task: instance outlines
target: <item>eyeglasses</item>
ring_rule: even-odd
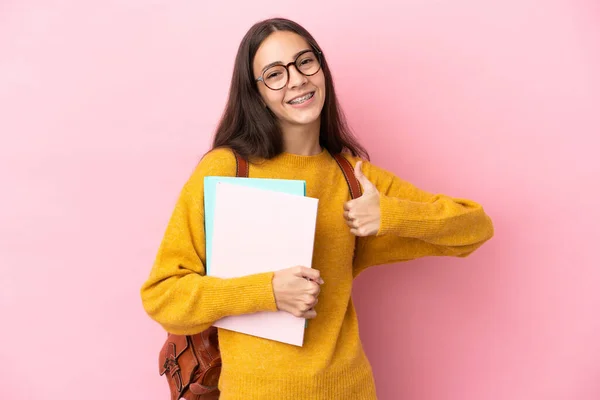
[[[262,81],[270,90],[280,90],[287,86],[289,79],[289,67],[294,64],[297,70],[297,71],[306,76],[311,76],[317,73],[321,68],[321,61],[320,57],[322,53],[318,51],[306,50],[299,54],[294,61],[287,64],[288,65],[280,64],[268,68],[263,73],[256,81]]]

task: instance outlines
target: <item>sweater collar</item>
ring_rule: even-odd
[[[321,152],[315,155],[307,156],[284,152],[275,157],[273,160],[274,161],[287,165],[291,167],[312,168],[318,168],[325,165],[333,159],[327,149],[323,148]]]

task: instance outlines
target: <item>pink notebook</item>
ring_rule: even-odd
[[[220,182],[216,186],[216,195],[212,244],[212,258],[210,275],[225,278],[237,277],[257,273],[273,271],[299,265],[311,267],[312,262],[317,213],[318,200],[313,198]],[[216,322],[214,326],[302,347],[306,320],[283,311],[276,311],[226,317]]]

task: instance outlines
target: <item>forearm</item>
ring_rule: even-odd
[[[194,272],[189,272],[184,274],[166,274],[156,279],[150,278],[142,288],[141,292],[143,305],[149,316],[170,332],[178,334],[194,334],[206,329],[216,321],[226,316],[252,313],[262,311],[277,311],[272,285],[273,273],[264,273],[235,278],[224,279],[201,275]]]
[[[442,195],[435,195],[425,201],[415,201],[382,195],[380,200],[381,212],[381,225],[377,236],[388,235],[393,235],[417,239],[434,245],[451,247],[455,247],[463,252],[470,252],[493,236],[493,228],[492,221],[480,205],[470,200],[456,199]]]

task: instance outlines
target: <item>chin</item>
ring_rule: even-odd
[[[287,110],[283,119],[294,125],[307,125],[312,124],[319,120],[320,118],[323,106],[321,105],[317,107],[311,107],[310,109],[302,110]]]
[[[290,121],[299,124],[311,124],[318,120],[320,116],[320,112],[313,112],[311,113],[307,113],[304,115],[298,115],[290,116]]]

